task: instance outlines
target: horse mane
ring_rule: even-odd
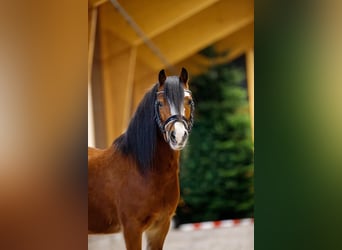
[[[158,89],[158,82],[145,94],[128,126],[126,132],[116,139],[113,144],[120,150],[123,154],[132,156],[137,163],[140,172],[144,173],[148,170],[152,168],[154,164],[153,159],[156,148],[157,140],[157,134],[159,131],[157,124],[155,120],[155,115],[154,104],[156,100],[156,93]]]

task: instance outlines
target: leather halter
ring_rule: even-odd
[[[190,133],[193,126],[193,122],[194,104],[193,100],[191,98],[190,109],[190,119],[188,119],[184,116],[180,115],[173,115],[166,119],[167,120],[163,123],[160,116],[159,109],[159,105],[158,100],[156,100],[155,105],[155,107],[156,121],[160,130],[163,134],[166,141],[167,142],[169,142],[169,137],[168,133],[167,128],[172,126],[175,122],[182,122],[188,132],[189,133]],[[191,95],[192,94],[190,90],[185,90],[183,91]],[[160,91],[155,94],[160,94],[164,93],[164,91]]]

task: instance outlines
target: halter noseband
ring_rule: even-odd
[[[158,100],[156,100],[155,105],[156,122],[157,122],[159,128],[163,134],[166,141],[168,142],[169,141],[169,137],[167,134],[167,130],[165,129],[176,122],[182,122],[188,132],[189,133],[190,133],[193,126],[193,122],[194,104],[193,100],[191,100],[190,107],[190,119],[188,120],[185,116],[179,115],[173,115],[166,119],[167,120],[163,123],[160,116],[159,109],[158,110],[159,106]],[[187,93],[191,95],[192,94],[190,90],[183,90]],[[160,94],[164,93],[164,91],[160,91],[155,94]]]

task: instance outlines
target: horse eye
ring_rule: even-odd
[[[161,107],[163,106],[162,102],[158,101],[158,106]]]
[[[188,100],[187,104],[190,105],[192,104],[192,100]]]

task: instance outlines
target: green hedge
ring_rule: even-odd
[[[253,182],[254,167],[253,162],[253,146],[251,138],[251,129],[246,88],[242,84],[245,79],[245,68],[232,65],[219,65],[212,68],[206,73],[191,80],[191,88],[196,106],[194,127],[187,148],[182,152],[180,177],[181,185],[181,200],[177,210],[176,220],[178,224],[199,221],[249,217],[253,216],[254,197]]]

